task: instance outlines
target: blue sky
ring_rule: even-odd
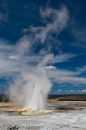
[[[46,68],[47,74],[51,81],[53,85],[50,93],[65,94],[73,94],[75,93],[86,94],[86,35],[86,0],[42,0],[44,1],[38,0],[0,0],[0,93],[4,93],[10,85],[10,83],[12,83],[16,76],[20,74],[21,70],[27,71],[32,68],[29,67],[31,66],[35,66],[39,63],[40,63],[43,58],[48,55],[52,55],[52,59],[46,64]],[[22,57],[21,60],[17,57],[20,55]]]

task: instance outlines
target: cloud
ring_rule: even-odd
[[[71,93],[76,91],[73,90],[68,90],[70,91],[66,90],[65,92],[70,92]]]
[[[8,42],[1,40],[0,41],[0,76],[3,75],[7,75],[9,73],[13,70],[15,69],[13,64],[11,60],[9,59],[10,53],[13,48],[12,46],[5,44]],[[6,74],[6,73],[7,73],[7,74]]]
[[[86,92],[86,89],[81,91],[82,93]]]
[[[63,69],[58,69],[58,68],[47,70],[48,76],[51,78],[52,82],[57,83],[61,85],[61,84],[66,83],[75,85],[86,84],[86,78],[84,77],[79,76],[86,71],[86,66],[82,67],[84,68],[80,68],[76,69],[76,71],[69,70]]]
[[[50,78],[57,78],[55,79],[59,81],[61,78],[62,77],[64,77],[73,76],[77,74],[75,72],[63,69],[59,69],[58,68],[51,70],[47,70],[48,74]]]
[[[54,63],[55,63],[68,62],[70,60],[72,60],[70,59],[78,55],[75,54],[67,53],[65,53],[63,54],[60,54],[56,55],[54,59]]]
[[[18,59],[18,57],[14,55],[9,56],[10,59]]]
[[[55,69],[57,67],[53,66],[46,66],[46,69]]]
[[[56,92],[61,92],[63,90],[60,89]]]
[[[74,92],[74,90],[70,90],[70,92]]]
[[[77,92],[83,93],[86,92],[86,88],[85,90],[78,90]]]
[[[86,66],[85,66],[81,68],[77,68],[77,71],[80,73],[85,73],[86,71]]]
[[[64,83],[77,84],[86,84],[86,78],[76,77],[64,77],[60,78],[57,82],[60,84],[60,83]],[[57,80],[57,79],[56,78],[56,80]]]

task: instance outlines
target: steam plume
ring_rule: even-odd
[[[59,10],[58,10],[51,8],[45,8],[45,9],[41,7],[40,9],[40,13],[41,17],[45,23],[47,25],[38,27],[30,26],[28,30],[27,28],[26,31],[23,37],[19,39],[19,40],[16,44],[13,55],[15,56],[11,56],[11,58],[13,57],[18,66],[19,64],[20,66],[20,74],[19,74],[11,85],[9,91],[10,95],[10,99],[14,102],[18,103],[23,104],[24,108],[30,108],[33,110],[40,109],[44,109],[46,101],[47,96],[50,91],[52,84],[50,80],[47,75],[46,69],[46,65],[53,62],[51,62],[53,58],[53,54],[50,53],[51,51],[52,46],[53,42],[51,45],[50,39],[52,42],[53,38],[55,41],[55,39],[52,35],[53,33],[57,33],[57,36],[66,26],[69,18],[68,13],[68,11],[66,7],[63,7]],[[31,62],[28,62],[28,58],[31,58],[31,54],[33,56],[41,56],[41,59],[37,60],[38,61],[31,60]],[[36,53],[34,51],[39,44],[44,44],[44,47],[42,48]],[[48,21],[48,18],[52,20]],[[27,31],[27,36],[26,34]],[[57,45],[58,47],[58,42]]]

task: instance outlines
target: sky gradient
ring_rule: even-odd
[[[51,60],[47,62],[46,67],[47,74],[51,81],[53,85],[50,93],[57,94],[86,94],[86,35],[86,0],[31,0],[0,0],[0,93],[4,93],[5,92],[16,77],[16,76],[20,74],[21,70],[27,71],[42,61],[45,56],[50,55],[52,56]],[[20,60],[18,56],[22,56],[22,60]]]

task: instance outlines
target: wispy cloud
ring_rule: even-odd
[[[60,83],[64,83],[75,84],[86,84],[86,78],[78,77],[62,77],[57,81],[60,85]],[[56,78],[55,82],[57,80]]]
[[[86,66],[82,67],[84,68],[78,68],[78,71],[76,68],[76,71],[71,71],[73,70],[69,71],[71,70],[62,69],[54,68],[56,69],[47,70],[49,76],[54,83],[62,84],[65,83],[71,84],[75,85],[86,84],[86,78],[84,77],[79,76],[83,73],[84,73],[85,70],[86,72]]]
[[[71,59],[72,58],[78,55],[74,54],[68,53],[63,53],[65,54],[57,54],[59,55],[55,56],[54,61],[55,63],[64,62],[70,61]]]

